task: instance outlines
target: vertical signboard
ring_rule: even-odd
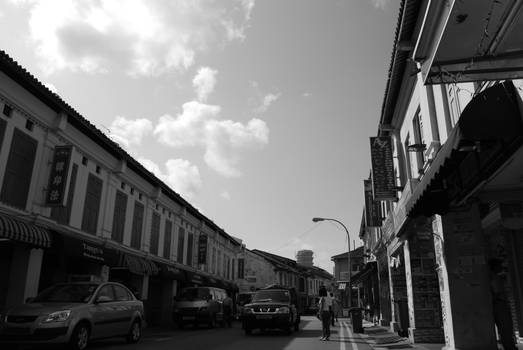
[[[70,172],[71,164],[72,146],[56,146],[54,152],[54,157],[51,165],[51,169],[47,191],[46,202],[47,206],[65,206],[66,196],[68,190],[69,182],[68,180]]]
[[[244,260],[243,258],[239,258],[238,261],[238,279],[243,279],[244,277]]]
[[[364,189],[365,211],[365,223],[367,227],[377,227],[381,226],[380,213],[380,206],[378,201],[374,200],[373,196],[372,185],[370,178],[369,180],[364,180]]]
[[[207,256],[207,235],[202,234],[199,236],[198,245],[198,264],[206,264]]]
[[[375,200],[397,200],[397,194],[395,181],[393,157],[392,150],[392,141],[391,137],[371,137],[370,140],[371,152],[372,174],[373,195]]]

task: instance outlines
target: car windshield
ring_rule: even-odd
[[[253,297],[253,302],[271,301],[276,302],[289,302],[290,300],[290,295],[289,291],[285,290],[262,290],[256,292]]]
[[[239,294],[238,297],[238,301],[240,305],[243,305],[251,302],[252,298],[252,294]]]
[[[51,287],[43,291],[35,298],[33,302],[77,302],[84,303],[88,302],[91,297],[97,288],[97,284],[59,284]]]
[[[184,301],[202,300],[206,300],[210,294],[210,292],[208,288],[186,288],[188,289],[183,289],[178,299]]]

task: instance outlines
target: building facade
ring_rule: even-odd
[[[59,97],[51,92],[4,52],[0,52],[0,181],[0,277],[5,281],[0,288],[0,312],[22,302],[55,282],[79,280],[111,280],[123,282],[144,301],[149,324],[169,322],[173,297],[180,287],[202,284],[220,286],[234,292],[237,288],[233,283],[237,269],[237,255],[241,248],[239,243],[146,169]]]
[[[514,38],[522,24],[513,19],[521,15],[521,7],[508,2],[493,6],[480,2],[461,3],[454,1],[446,2],[401,1],[394,47],[378,130],[376,144],[390,143],[391,147],[373,153],[372,161],[391,152],[390,167],[386,169],[389,190],[394,192],[393,198],[381,198],[377,190],[383,184],[381,175],[373,173],[373,194],[379,208],[377,215],[367,208],[366,213],[375,216],[376,226],[366,221],[363,235],[369,255],[376,260],[380,291],[380,315],[382,324],[390,324],[392,329],[409,336],[413,342],[432,342],[445,343],[445,349],[497,349],[497,336],[510,328],[512,340],[521,335],[523,320],[522,265],[520,257],[523,251],[521,185],[523,151],[522,84],[521,56],[510,56],[510,52],[523,49],[521,40]],[[507,310],[502,324],[497,317],[501,309]]]
[[[364,249],[362,246],[350,251],[350,275],[351,279],[349,279],[348,269],[349,267],[348,260],[349,260],[347,252],[342,253],[331,257],[331,259],[334,263],[334,279],[336,282],[337,287],[336,292],[341,304],[345,309],[354,306],[359,306],[359,299],[358,301],[359,289],[353,287],[356,285],[349,283],[353,276],[360,272],[364,265],[364,255],[363,257]],[[349,293],[349,288],[351,288],[350,293]],[[350,301],[349,299],[349,295],[350,294]]]

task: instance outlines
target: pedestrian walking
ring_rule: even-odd
[[[227,294],[225,298],[222,303],[223,309],[223,317],[225,324],[229,327],[233,326],[232,325],[232,317],[233,301],[229,294],[229,292],[227,292]]]
[[[328,304],[330,299],[328,296],[326,288],[322,285],[319,290],[319,296],[320,296],[318,308],[319,317],[322,322],[322,337],[319,339],[323,341],[328,341],[330,337],[330,330],[331,314],[330,309]]]
[[[340,304],[338,300],[333,294],[331,291],[332,305],[332,325],[334,326],[336,321],[337,323],[338,321],[338,317],[340,309]]]

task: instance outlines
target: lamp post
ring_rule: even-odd
[[[348,245],[348,250],[347,254],[348,262],[348,273],[347,271],[348,277],[348,307],[351,308],[352,306],[352,293],[351,278],[350,247],[350,237],[349,232],[346,226],[340,221],[332,218],[315,217],[311,220],[314,222],[327,221],[333,221],[341,225],[344,229],[347,235]]]

